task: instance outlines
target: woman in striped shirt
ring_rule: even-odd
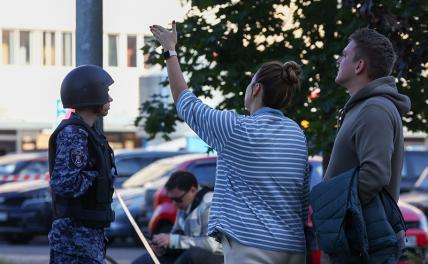
[[[233,111],[221,111],[213,109],[204,104],[189,90],[182,74],[175,49],[177,41],[176,24],[172,22],[172,32],[158,25],[151,26],[150,30],[163,47],[172,94],[177,107],[178,114],[201,138],[218,152],[218,160],[214,195],[210,215],[208,234],[221,240],[223,244],[225,263],[305,263],[305,246],[304,225],[307,219],[308,203],[307,146],[305,137],[298,124],[284,115],[281,109],[289,105],[291,98],[300,85],[299,78],[302,69],[294,62],[290,60],[284,64],[277,62],[272,62],[262,65],[252,79],[245,92],[245,107],[250,112],[250,116],[240,115]]]

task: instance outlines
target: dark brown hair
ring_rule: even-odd
[[[367,28],[363,28],[358,30],[352,34],[348,39],[354,41],[356,45],[355,52],[354,61],[361,59],[363,59],[367,62],[368,68],[368,75],[371,80],[390,75],[392,71],[396,58],[396,56],[392,44],[387,37],[383,35],[372,29]]]
[[[279,109],[288,106],[295,92],[300,86],[300,80],[301,68],[295,61],[289,61],[283,64],[276,61],[264,63],[256,73],[255,83],[260,83],[263,87],[263,91],[262,102],[264,106]]]
[[[183,191],[188,191],[193,187],[198,187],[198,183],[196,177],[191,173],[187,171],[177,171],[173,173],[172,174],[168,180],[165,185],[165,188],[169,191],[170,191],[176,188]]]

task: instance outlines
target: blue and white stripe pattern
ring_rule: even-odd
[[[305,137],[299,126],[292,120],[284,116],[282,112],[271,108],[263,107],[251,116],[240,115],[233,111],[221,111],[213,109],[204,104],[188,89],[181,93],[177,103],[177,110],[180,117],[208,144],[218,152],[218,160],[214,196],[210,216],[208,234],[215,235],[222,233],[247,246],[271,250],[298,253],[305,252],[304,224],[307,220],[308,208],[308,176],[306,172],[307,164],[307,146]]]

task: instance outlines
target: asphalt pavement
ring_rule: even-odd
[[[49,246],[46,237],[38,237],[26,245],[15,245],[9,244],[5,241],[0,239],[0,264],[45,264],[49,263]],[[145,252],[141,247],[136,245],[131,241],[118,241],[111,244],[107,249],[107,254],[120,264],[127,264],[131,263],[133,259],[137,258],[141,254]]]

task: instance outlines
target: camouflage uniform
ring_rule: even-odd
[[[78,197],[84,194],[89,188],[99,173],[93,170],[87,170],[86,167],[91,160],[88,149],[88,132],[76,125],[69,125],[59,132],[56,143],[57,147],[55,165],[52,171],[50,185],[52,192],[67,197]],[[106,240],[103,228],[95,229],[82,226],[80,223],[69,218],[59,218],[54,221],[48,236],[49,242],[51,249],[51,263],[104,263]],[[73,114],[71,118],[81,118],[78,114]]]

